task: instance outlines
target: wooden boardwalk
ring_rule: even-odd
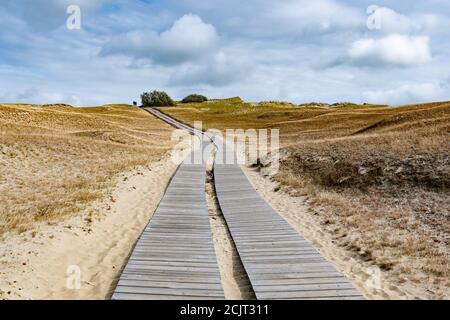
[[[174,299],[179,300],[188,299],[193,300],[224,299],[224,295],[212,237],[205,195],[206,164],[197,165],[185,163],[181,164],[169,185],[166,192],[153,217],[138,241],[122,273],[112,299],[117,300],[143,300]]]
[[[357,291],[343,275],[336,271],[332,265],[328,262],[271,207],[260,197],[238,165],[216,164],[214,168],[215,185],[219,203],[242,261],[258,299],[363,299],[362,295]]]
[[[224,297],[210,229],[205,198],[205,165],[192,165],[184,163],[180,167],[170,184],[164,197],[155,213],[154,217],[139,240],[121,277],[112,299],[223,299]],[[261,198],[245,176],[239,165],[227,164],[217,161],[214,166],[215,187],[219,203],[245,269],[258,299],[299,299],[303,300],[334,299],[364,299],[357,290],[271,207]],[[149,110],[150,113],[179,128],[185,129],[199,137],[203,134],[155,110]],[[216,159],[224,159],[234,151],[218,149]]]

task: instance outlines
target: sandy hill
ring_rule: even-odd
[[[250,103],[234,100],[224,100],[205,103],[196,103],[161,109],[168,114],[187,122],[202,120],[205,129],[245,128],[280,128],[282,155],[281,167],[278,174],[271,179],[279,184],[282,191],[307,203],[314,213],[313,219],[321,232],[326,231],[329,240],[345,251],[347,256],[366,268],[374,266],[380,269],[393,288],[403,287],[409,298],[450,298],[450,102],[443,102],[397,107],[343,103],[334,105],[316,104],[297,105],[274,102]],[[289,210],[296,212],[294,204]]]
[[[0,235],[6,231],[15,230],[24,231],[28,229],[37,221],[52,221],[68,215],[74,215],[88,203],[105,196],[105,191],[110,185],[110,178],[121,172],[159,160],[171,147],[170,137],[171,127],[151,117],[144,111],[127,106],[108,106],[88,108],[76,108],[66,105],[0,105],[0,124],[1,128],[0,141]]]

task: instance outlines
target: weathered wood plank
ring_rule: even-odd
[[[154,276],[159,276],[165,279],[169,279],[173,277],[176,278],[183,278],[187,280],[198,278],[196,279],[209,279],[214,282],[218,280],[214,272],[210,273],[193,271],[159,270],[154,270],[136,269],[132,270],[128,269],[123,270],[123,274],[137,275]]]
[[[158,294],[133,293],[127,292],[121,293],[123,292],[116,292],[113,297],[114,300],[200,300],[218,300],[218,297],[208,296],[197,296],[181,295],[179,296],[171,294],[166,295]]]
[[[252,282],[253,287],[270,286],[296,285],[301,284],[331,284],[344,283],[348,283],[348,280],[344,277],[326,277],[322,278],[315,277],[311,278],[303,278],[287,279],[265,280],[265,279]]]
[[[217,283],[205,284],[201,283],[179,282],[160,282],[152,280],[136,280],[122,279],[119,283],[120,286],[133,287],[148,287],[157,288],[180,289],[209,289],[217,291],[222,289],[221,283]]]
[[[173,178],[166,193],[154,214],[152,219],[140,237],[127,264],[124,269],[114,293],[113,299],[127,300],[132,299],[162,299],[166,300],[175,299],[179,300],[190,299],[194,300],[217,299],[223,299],[224,295],[221,283],[219,270],[215,254],[204,191],[206,176],[206,165],[196,165],[182,164]]]
[[[121,275],[121,280],[125,280],[148,281],[153,281],[157,283],[160,282],[165,282],[173,284],[182,284],[186,283],[201,284],[216,284],[221,285],[221,281],[216,278],[204,277],[191,277],[188,279],[184,276],[177,276],[173,275],[169,278],[163,278],[159,275],[155,275],[131,273],[125,273]]]
[[[214,169],[215,182],[218,201],[254,290],[258,299],[296,299],[325,298],[344,299],[363,298],[345,278],[327,261],[272,208],[264,201],[252,187],[239,166],[215,164]],[[235,190],[245,190],[242,194]]]
[[[206,288],[204,289],[182,288],[174,288],[176,289],[159,287],[142,286],[120,286],[117,292],[124,293],[136,293],[145,294],[164,295],[185,296],[211,297],[215,297],[218,299],[223,298],[223,292],[222,288],[218,289],[210,289]]]
[[[330,289],[326,290],[320,290],[300,291],[296,291],[292,292],[286,291],[276,292],[278,291],[262,292],[259,293],[260,299],[297,299],[312,298],[317,299],[331,297],[335,299],[354,297],[361,297],[361,294],[354,289],[349,289],[335,290]]]
[[[322,283],[318,284],[293,284],[279,285],[275,285],[265,286],[267,285],[259,286],[253,286],[262,292],[293,292],[310,291],[341,290],[354,289],[350,283],[346,282],[336,283],[326,284]]]

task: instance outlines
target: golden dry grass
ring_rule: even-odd
[[[292,194],[305,196],[315,210],[317,220],[333,237],[335,242],[363,262],[379,266],[386,275],[398,283],[409,281],[417,284],[422,298],[450,298],[450,103],[443,102],[393,108],[388,106],[358,105],[345,103],[334,106],[309,104],[301,106],[284,103],[269,102],[254,104],[233,101],[212,101],[208,103],[182,105],[161,110],[188,123],[198,120],[203,121],[205,129],[250,128],[279,128],[281,133],[282,160],[279,173],[273,178],[282,184],[284,190]]]
[[[75,108],[65,105],[49,105],[45,106],[25,105],[0,105],[0,236],[8,231],[27,231],[37,222],[51,223],[68,216],[75,215],[89,203],[105,196],[114,176],[119,173],[160,160],[171,147],[170,135],[173,129],[142,110],[122,105],[117,105],[89,108]]]

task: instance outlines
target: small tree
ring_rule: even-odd
[[[208,98],[202,95],[196,94],[192,94],[184,98],[181,102],[184,103],[202,103],[208,101]]]
[[[176,104],[175,103],[172,99],[167,93],[159,91],[154,91],[152,92],[146,92],[141,95],[142,103],[143,107],[149,107],[168,106],[173,106]]]

